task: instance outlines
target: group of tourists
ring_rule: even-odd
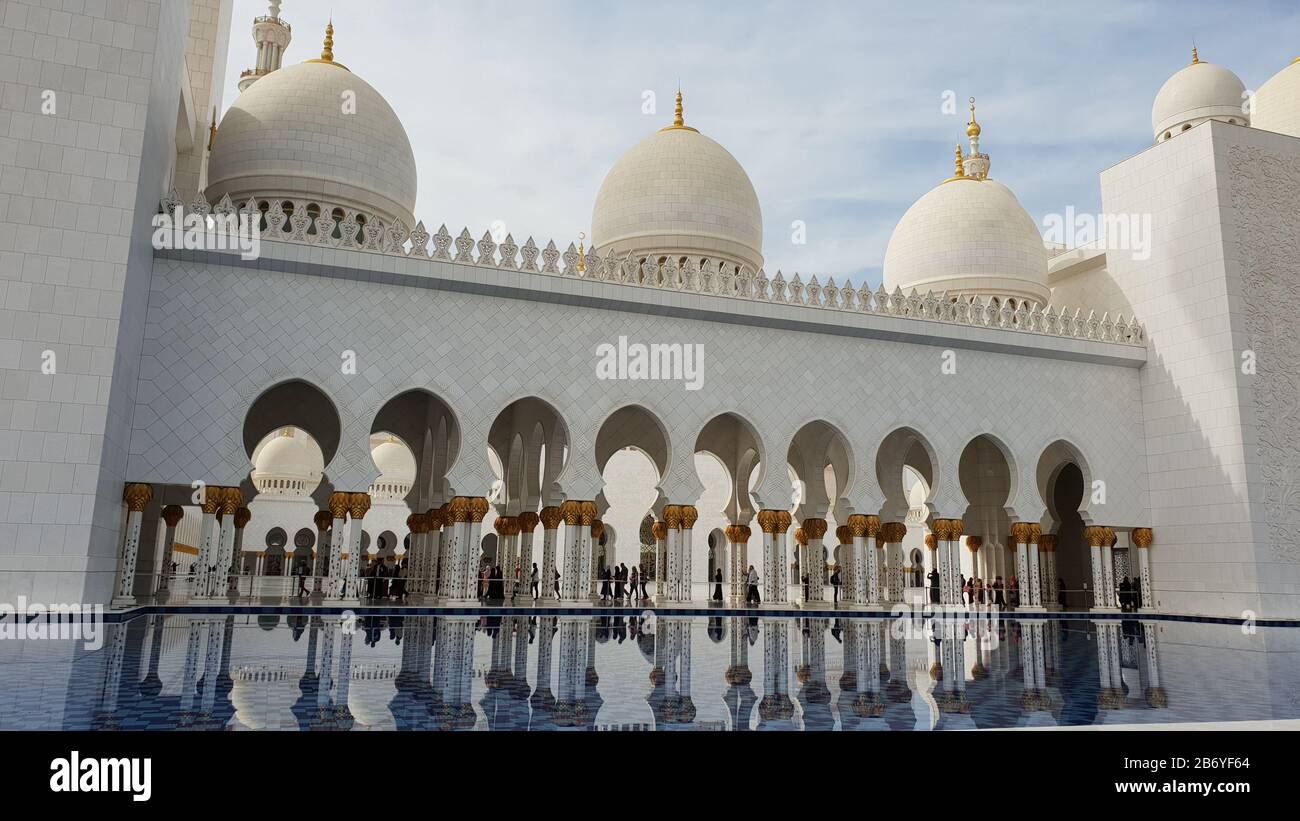
[[[629,568],[625,564],[620,564],[613,567],[602,567],[599,573],[600,585],[600,598],[602,603],[611,603],[616,600],[620,602],[647,601],[649,597],[646,584],[649,576],[640,565]]]
[[[372,561],[361,572],[360,586],[362,598],[374,600],[391,598],[398,601],[405,601],[408,596],[406,580],[406,561],[404,560],[391,564],[383,560]],[[300,588],[305,593],[305,575],[300,575]]]

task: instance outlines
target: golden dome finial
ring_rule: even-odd
[[[955,169],[954,176],[963,178],[964,174],[963,154],[961,145],[958,143],[955,150]]]
[[[580,273],[585,273],[585,232],[580,232],[579,236],[578,253],[577,268]],[[679,94],[679,112],[680,110],[680,92]]]
[[[332,25],[332,17],[327,24],[322,53],[320,59],[325,62],[333,62],[333,37],[334,29]]]
[[[977,122],[975,114],[975,99],[972,95],[969,99],[970,120],[968,124],[967,131],[968,137],[978,137],[981,133],[981,128]]]
[[[684,122],[683,103],[683,96],[680,87],[676,93],[675,106],[675,114],[672,124],[661,129],[661,131],[676,130],[697,131],[696,129],[686,126]]]
[[[1192,57],[1193,55],[1192,64],[1194,65],[1199,63],[1199,59],[1198,50],[1195,43],[1192,48]]]

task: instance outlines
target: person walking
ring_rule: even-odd
[[[641,600],[644,601],[649,599],[647,589],[648,575],[643,566],[638,566],[639,571],[640,569]]]
[[[758,587],[759,583],[759,577],[757,572],[752,564],[748,567],[747,584],[748,588],[746,602],[748,604],[756,605],[761,603]]]
[[[720,568],[715,568],[714,579],[714,591],[712,597],[714,601],[719,602],[723,600],[722,584],[723,580],[722,572]]]
[[[561,585],[560,583],[561,579],[561,575],[557,569],[553,569],[554,577],[554,589],[556,597],[559,598]]]
[[[933,569],[926,575],[929,582],[929,595],[930,603],[935,604],[940,603],[939,575],[937,571]]]
[[[537,564],[533,562],[530,574],[530,580],[531,598],[535,600],[539,598],[539,573]]]
[[[838,565],[834,565],[832,571],[830,578],[830,583],[833,590],[833,603],[838,604],[840,595],[841,579],[840,569]]]
[[[638,566],[633,566],[630,571],[629,579],[630,583],[627,590],[627,600],[630,605],[638,597],[639,593],[640,574]]]
[[[965,602],[969,605],[975,605],[974,592],[974,579],[966,579],[963,577],[962,591]]]
[[[621,603],[624,598],[625,583],[622,566],[616,565],[613,571],[614,587],[613,594],[613,598],[618,600]]]
[[[1004,588],[1004,584],[1000,575],[995,578],[993,585],[993,599],[992,604],[999,610],[1005,609]]]

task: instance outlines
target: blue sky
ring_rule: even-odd
[[[605,173],[622,152],[671,119],[676,84],[684,88],[687,122],[723,144],[747,168],[764,210],[766,270],[878,283],[889,232],[910,204],[951,172],[954,143],[965,140],[966,98],[975,95],[992,176],[1009,185],[1041,227],[1044,214],[1100,209],[1099,171],[1151,146],[1150,105],[1165,78],[1189,62],[1193,40],[1203,60],[1228,66],[1253,90],[1300,54],[1300,2],[1136,2],[1129,0],[952,3],[946,2],[528,2],[396,0],[338,4],[284,0],[281,14],[294,28],[285,63],[318,56],[326,19],[334,13],[336,58],[382,92],[407,127],[419,171],[417,215],[433,230],[444,221],[454,234],[467,225],[476,237],[500,219],[520,244],[529,236],[562,244],[590,230],[592,202]],[[223,106],[235,99],[238,73],[255,62],[250,21],[267,10],[265,0],[235,0]],[[807,224],[807,244],[790,241],[795,219]],[[642,94],[654,90],[658,112],[642,114]],[[959,100],[955,115],[942,112],[945,91]]]

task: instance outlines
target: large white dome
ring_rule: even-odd
[[[1255,94],[1251,116],[1251,126],[1300,138],[1300,56],[1294,61],[1259,87]]]
[[[682,123],[679,95],[677,120],[671,125],[651,135],[624,154],[609,171],[597,194],[592,219],[593,245],[602,256],[611,248],[619,255],[653,256],[679,254],[744,265],[756,272],[762,268],[762,215],[757,195],[743,167],[723,146]]]
[[[888,290],[927,291],[1014,297],[1046,304],[1051,294],[1047,282],[1048,254],[1036,224],[1007,187],[993,180],[958,176],[937,186],[914,203],[902,217],[890,238],[884,258],[883,282]]]
[[[321,59],[281,68],[263,76],[236,99],[220,122],[209,163],[206,193],[212,201],[228,193],[237,204],[252,196],[281,197],[323,201],[376,214],[390,222],[399,218],[412,227],[417,185],[415,160],[406,131],[388,103],[374,88],[339,63]]]
[[[253,469],[250,478],[260,494],[275,496],[306,496],[319,484],[324,467],[323,458],[319,447],[308,433],[291,427],[286,427],[267,437],[253,453]]]
[[[1152,127],[1156,141],[1161,142],[1193,126],[1210,119],[1242,125],[1250,125],[1250,119],[1243,110],[1245,86],[1235,73],[1224,67],[1200,61],[1194,51],[1193,62],[1170,77],[1159,90],[1152,108]]]

